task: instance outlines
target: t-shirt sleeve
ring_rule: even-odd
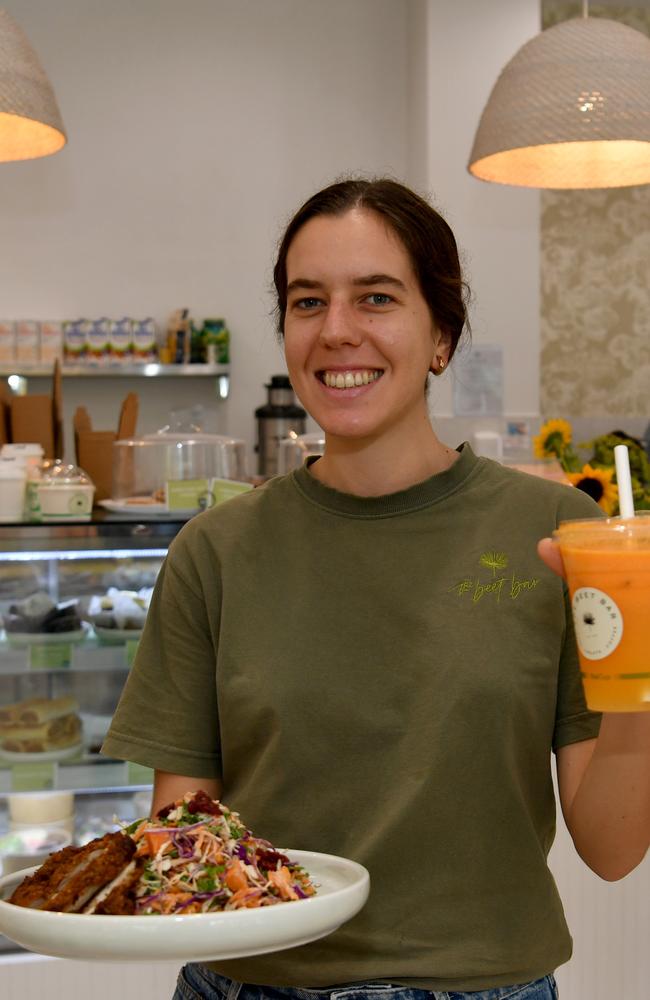
[[[173,544],[159,573],[137,653],[101,752],[119,759],[131,760],[153,768],[195,777],[221,777],[221,766],[216,680],[215,622],[210,622],[200,580],[191,573],[192,562],[184,554],[184,541],[180,536]]]
[[[565,621],[565,632],[559,668],[556,715],[553,739],[553,748],[555,752],[565,745],[597,737],[600,726],[601,714],[590,711],[587,707],[581,678],[577,647],[568,589],[565,584],[564,591]],[[603,517],[602,511],[590,497],[578,490],[567,489],[564,501],[559,507],[557,523],[565,519]]]
[[[587,707],[582,683],[572,616],[567,587],[565,589],[565,618],[566,624],[564,640],[559,668],[556,715],[552,746],[555,753],[563,746],[584,740],[595,738],[599,733],[601,714],[590,711]]]

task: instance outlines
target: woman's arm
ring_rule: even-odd
[[[164,771],[156,770],[154,774],[154,783],[151,816],[155,817],[159,809],[181,798],[186,792],[201,789],[207,793],[212,799],[219,799],[222,792],[222,784],[220,780],[212,778],[184,776]]]
[[[604,713],[598,738],[561,747],[557,755],[558,782],[563,815],[579,855],[592,870],[606,880],[616,880],[625,876],[642,861],[650,845],[650,712],[633,713]],[[552,570],[563,576],[563,567],[559,549],[549,538],[539,542],[538,550],[541,557]]]
[[[558,783],[563,814],[578,853],[585,863],[599,876],[609,881],[620,879],[633,870],[643,859],[650,845],[650,712],[634,713],[604,713],[598,738],[560,747],[557,756]]]

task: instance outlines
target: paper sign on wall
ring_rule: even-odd
[[[455,416],[497,416],[503,413],[503,348],[497,345],[473,346],[469,354],[464,358],[458,357],[454,359],[453,410]]]

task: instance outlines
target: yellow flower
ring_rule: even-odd
[[[538,435],[533,438],[534,451],[536,458],[545,458],[553,456],[559,456],[564,449],[571,443],[572,437],[571,425],[563,419],[551,419],[543,424]]]
[[[592,497],[607,514],[611,515],[617,507],[618,499],[618,487],[612,481],[616,469],[595,468],[586,463],[580,473],[566,473],[566,479],[577,488],[585,492]]]

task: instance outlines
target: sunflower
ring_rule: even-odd
[[[542,459],[555,456],[560,457],[570,444],[572,439],[572,432],[571,425],[563,419],[550,419],[543,424],[538,435],[534,437],[533,441],[535,457]]]
[[[595,468],[587,463],[579,473],[566,473],[567,480],[577,488],[585,492],[596,501],[606,514],[611,515],[617,507],[618,499],[618,487],[612,481],[616,469]]]

